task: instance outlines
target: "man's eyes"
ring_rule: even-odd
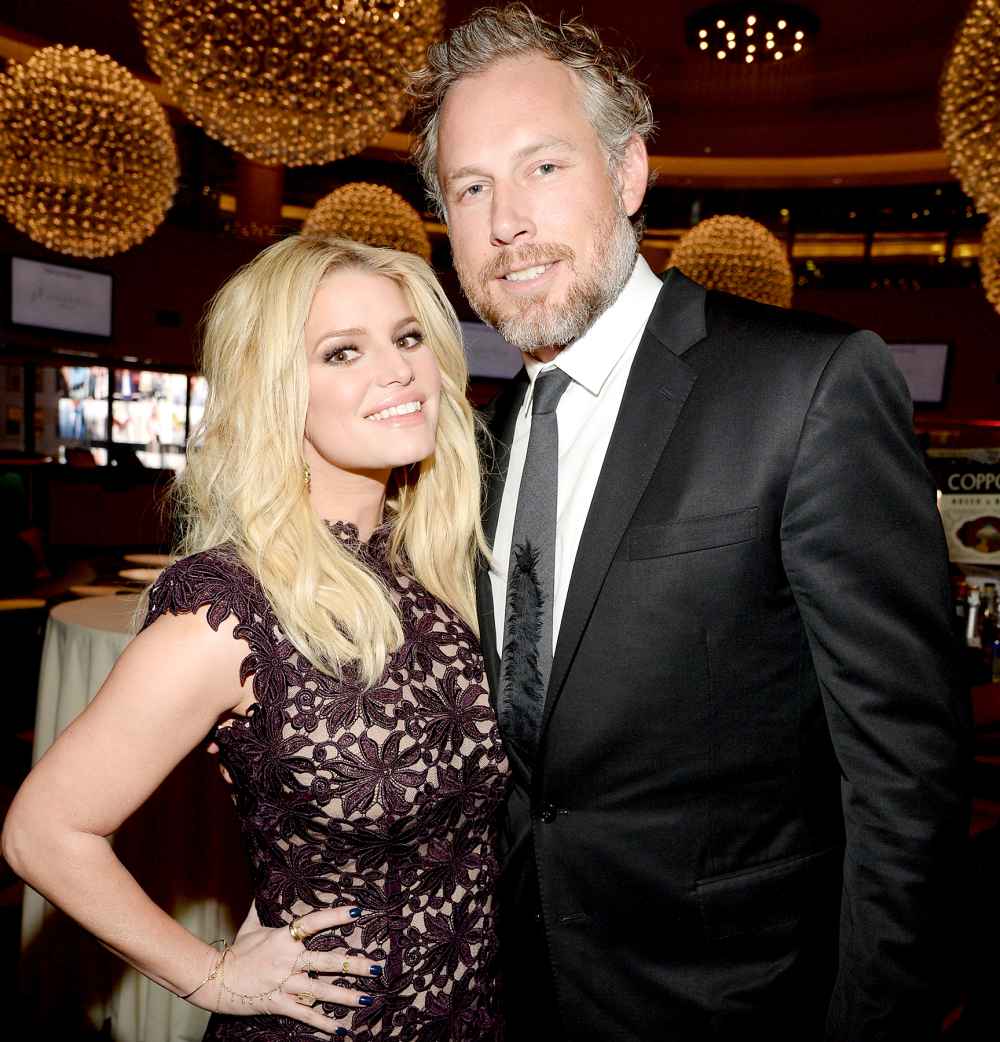
[[[459,201],[475,198],[485,193],[488,187],[487,183],[475,182],[457,190],[457,197]],[[557,172],[560,168],[557,162],[545,161],[534,167],[532,173],[547,177]]]

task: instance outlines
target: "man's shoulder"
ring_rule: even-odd
[[[720,326],[741,326],[771,335],[779,335],[799,339],[828,340],[832,339],[838,342],[858,331],[858,327],[840,319],[810,311],[779,307],[715,290],[706,290],[706,318],[709,335]]]
[[[775,393],[791,399],[804,392],[808,398],[824,373],[837,372],[853,379],[862,371],[887,371],[893,369],[892,357],[883,340],[877,334],[837,318],[813,312],[773,306],[714,290],[704,290],[704,336],[683,353],[684,361],[703,377],[713,373],[725,380],[725,373],[738,372],[741,385],[751,397]],[[834,359],[839,359],[839,365],[831,369]]]

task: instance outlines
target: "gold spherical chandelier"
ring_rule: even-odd
[[[979,263],[982,284],[988,300],[1000,313],[1000,219],[993,219],[988,223],[983,232],[980,249]]]
[[[431,255],[431,245],[420,214],[403,198],[386,186],[361,182],[342,186],[320,200],[306,218],[302,230],[304,234],[325,235],[351,239],[374,246],[381,246],[417,254],[429,263]]]
[[[702,221],[683,235],[671,253],[670,266],[679,268],[684,274],[709,289],[715,289],[776,306],[789,307],[792,299],[793,277],[785,248],[779,240],[762,225],[746,217],[731,215],[720,215]]]
[[[121,252],[149,237],[162,221],[176,191],[179,166],[172,134],[163,110],[147,87],[112,59],[91,50],[53,46],[36,51],[25,63],[13,63],[0,78],[0,210],[15,227],[38,243],[58,252],[81,257],[99,257]]]
[[[1000,2],[996,0],[974,0],[957,36],[942,77],[939,119],[943,145],[950,158],[953,172],[981,212],[996,213],[1000,208]]]
[[[290,166],[325,163],[363,151],[399,122],[406,108],[406,71],[422,64],[427,45],[441,33],[443,18],[441,0],[131,0],[151,66],[181,109],[210,135],[253,161]]]

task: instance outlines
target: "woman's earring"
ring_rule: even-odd
[[[307,492],[311,492],[311,471],[308,462],[304,462],[304,479],[305,487]]]

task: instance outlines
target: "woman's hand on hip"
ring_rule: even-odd
[[[310,951],[305,946],[306,939],[321,931],[349,924],[360,915],[360,909],[345,906],[311,912],[280,928],[261,927],[252,916],[244,923],[231,948],[222,955],[210,979],[188,996],[189,1001],[206,1009],[230,1015],[270,1014],[290,1017],[329,1034],[338,1022],[317,1007],[322,1003],[354,1008],[371,1005],[374,999],[363,992],[336,985],[323,978],[334,976],[356,976],[368,981],[382,976],[383,966],[366,958],[333,952]]]

